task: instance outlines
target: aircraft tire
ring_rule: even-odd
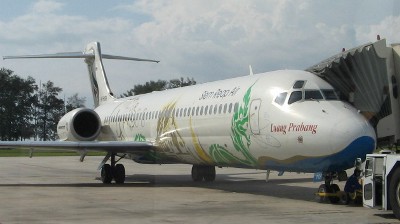
[[[351,198],[349,193],[348,192],[344,192],[341,196],[340,198],[340,202],[343,204],[348,205],[350,202]]]
[[[115,168],[114,169],[114,179],[117,184],[123,184],[125,181],[125,169],[123,164],[116,164]]]
[[[327,188],[325,184],[321,184],[318,189],[318,193],[328,193],[327,190]],[[327,197],[325,196],[317,196],[316,198],[318,202],[323,203],[325,203],[327,201]]]
[[[203,180],[204,176],[204,169],[202,169],[203,167],[198,165],[194,165],[192,166],[191,175],[192,179],[194,182],[198,182]]]
[[[208,182],[211,182],[215,180],[216,176],[215,166],[205,166],[203,167],[205,172],[204,171],[205,176],[204,174],[204,180]]]
[[[102,166],[101,173],[101,179],[104,184],[110,184],[112,180],[112,172],[111,165],[109,164],[105,164]]]
[[[332,184],[330,187],[330,193],[336,193],[340,191],[340,189],[338,185],[336,184]],[[336,196],[329,196],[329,199],[332,204],[337,204],[340,200],[340,198]]]
[[[390,181],[389,188],[389,200],[392,207],[392,210],[397,219],[400,219],[400,168],[397,168],[393,174],[393,175]]]

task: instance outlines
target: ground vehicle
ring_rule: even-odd
[[[400,219],[400,154],[367,154],[364,168],[363,187],[363,203],[364,207],[375,208],[380,208],[383,210],[392,210],[396,217],[396,218]]]

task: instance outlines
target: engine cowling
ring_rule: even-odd
[[[57,132],[60,140],[69,141],[93,141],[99,136],[101,127],[101,121],[99,116],[94,110],[85,108],[78,108],[71,111],[62,117],[59,122],[57,126]]]

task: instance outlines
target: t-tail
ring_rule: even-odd
[[[4,56],[3,59],[45,58],[84,58],[87,65],[91,84],[94,103],[95,107],[114,100],[115,98],[109,86],[107,78],[102,61],[102,59],[132,60],[134,61],[159,62],[159,61],[154,60],[120,56],[110,55],[101,53],[100,43],[96,42],[93,42],[88,44],[83,52],[68,52],[52,54],[31,55],[13,56]]]

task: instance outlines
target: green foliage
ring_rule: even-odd
[[[12,71],[2,67],[0,70],[0,140],[5,141],[11,141],[31,139],[38,140],[53,140],[57,138],[56,133],[56,127],[59,120],[65,112],[65,109],[70,110],[84,106],[85,98],[81,98],[76,94],[68,98],[68,103],[64,106],[64,100],[60,99],[59,96],[62,90],[60,87],[56,87],[53,82],[49,81],[48,82],[38,86],[33,78],[29,77],[26,79],[21,78]]]
[[[51,140],[55,140],[57,137],[57,124],[60,119],[64,113],[64,101],[58,98],[59,93],[62,91],[62,88],[54,86],[54,82],[49,81],[46,83],[42,84],[42,88],[39,91],[38,97],[37,112],[37,121],[38,135],[40,140],[44,141]]]
[[[34,133],[32,121],[34,118],[34,113],[33,109],[36,102],[36,93],[37,87],[33,78],[29,77],[27,79],[23,79],[18,76],[13,74],[13,71],[3,68],[0,71],[0,140],[20,140],[30,138]]]
[[[121,97],[126,97],[130,96],[143,94],[148,93],[155,91],[159,91],[181,87],[193,85],[197,84],[196,83],[196,82],[192,77],[191,79],[187,78],[185,79],[181,77],[180,79],[173,79],[169,81],[162,80],[154,81],[147,82],[143,85],[140,84],[134,85],[134,88],[129,90],[125,93],[122,94]]]
[[[77,108],[80,108],[85,107],[86,98],[84,97],[79,97],[77,92],[75,94],[68,98],[65,106],[66,112],[66,113],[73,110]]]
[[[185,79],[181,77],[180,79],[173,79],[169,81],[168,85],[168,89],[170,89],[182,87],[194,85],[196,84],[196,81],[192,78],[186,78],[186,80],[183,80]]]

